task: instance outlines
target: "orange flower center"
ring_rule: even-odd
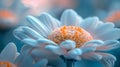
[[[0,62],[0,67],[17,67],[15,65],[9,62]]]
[[[80,47],[81,46],[86,42],[92,40],[93,40],[92,36],[86,31],[80,27],[72,26],[63,26],[59,28],[54,30],[48,37],[48,39],[49,39],[53,41],[58,44],[59,44],[64,41],[67,40],[72,40],[76,42],[76,47]]]

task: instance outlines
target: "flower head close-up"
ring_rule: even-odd
[[[29,26],[21,26],[14,30],[14,34],[16,38],[17,38],[23,42],[27,45],[28,45],[35,48],[38,47],[40,48],[38,49],[43,49],[48,50],[54,54],[61,57],[67,61],[66,63],[70,60],[76,61],[84,59],[100,61],[105,67],[113,67],[116,60],[115,56],[114,56],[111,54],[107,53],[107,51],[118,48],[120,47],[120,42],[116,40],[120,38],[120,30],[119,28],[115,28],[113,23],[105,23],[101,21],[100,21],[98,17],[89,17],[84,19],[75,12],[74,10],[69,9],[65,11],[64,11],[61,17],[60,21],[56,19],[47,13],[43,13],[38,16],[37,18],[33,16],[27,16],[27,18],[26,18],[29,24]],[[36,53],[38,54],[37,51]],[[69,67],[69,65],[67,66]]]

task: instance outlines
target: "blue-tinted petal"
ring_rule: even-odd
[[[103,63],[104,66],[107,67],[114,67],[114,64],[116,60],[116,57],[111,54],[104,53],[100,53],[101,56],[102,54],[102,58],[100,62]]]
[[[72,59],[79,60],[81,59],[80,55],[82,55],[82,50],[78,48],[77,48],[75,49],[74,49],[68,52],[68,54]]]
[[[100,40],[92,40],[87,42],[82,46],[79,48],[91,47],[96,47],[100,46],[104,44],[104,42]]]
[[[9,43],[3,50],[0,54],[0,61],[5,61],[14,62],[15,58],[16,58],[17,50],[16,45],[13,43]]]
[[[102,51],[106,51],[118,48],[120,48],[120,42],[116,40],[108,40],[104,42],[104,44],[98,47],[97,48],[96,50]]]
[[[78,15],[74,10],[68,9],[70,10],[67,10],[62,14],[61,19],[62,25],[63,25],[72,26],[70,25],[74,26],[78,26],[79,24],[82,20],[83,19],[79,16]]]
[[[51,45],[47,45],[45,48],[49,50],[58,55],[63,55],[65,53],[63,49],[58,46]]]
[[[105,32],[101,32],[103,33],[97,35],[99,39],[106,40],[110,40],[119,39],[120,37],[119,33],[120,35],[120,29],[116,28],[109,30]]]
[[[33,28],[40,34],[45,37],[48,35],[49,31],[49,29],[41,22],[36,18],[32,16],[27,16],[27,18],[26,18],[30,23]]]
[[[70,40],[65,40],[67,41],[63,41],[60,45],[60,47],[67,49],[65,50],[70,50],[76,47],[76,43],[74,41]]]
[[[83,55],[82,54],[82,58],[90,60],[95,60],[100,61],[102,58],[102,56],[94,52],[89,52],[91,53],[87,53]]]
[[[57,28],[60,27],[60,22],[58,22],[58,20],[53,18],[53,17],[46,13],[42,13],[39,17],[40,21],[43,22],[44,25],[51,31],[52,31]]]
[[[98,17],[90,17],[84,20],[80,23],[80,27],[81,27],[86,30],[92,33],[94,29],[95,27],[96,29],[96,25],[97,25],[99,21]]]
[[[24,33],[24,31],[20,28],[18,28],[14,30],[13,33],[16,38],[20,40],[22,40],[26,38],[31,38],[29,36]]]

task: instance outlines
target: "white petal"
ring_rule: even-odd
[[[96,49],[96,47],[92,46],[88,46],[90,47],[86,47],[80,48],[83,54],[95,51]]]
[[[110,40],[119,39],[120,37],[119,33],[120,35],[120,29],[116,28],[113,29],[109,30],[105,32],[98,35],[97,35],[99,39],[106,40]]]
[[[99,21],[98,17],[90,17],[86,19],[80,23],[80,27],[81,27],[90,32],[92,32],[96,26],[99,22]]]
[[[18,52],[17,51],[16,55],[15,59],[16,58],[21,54]]]
[[[79,24],[82,20],[83,19],[79,16],[78,15],[74,10],[68,9],[70,10],[67,10],[62,14],[61,19],[62,25],[73,26],[78,26]]]
[[[82,55],[82,50],[78,48],[77,48],[75,49],[74,49],[68,52],[68,54],[72,59],[79,60],[81,59],[80,55]]]
[[[58,46],[51,45],[47,45],[45,48],[49,50],[58,55],[63,55],[66,51],[61,48]]]
[[[23,27],[22,27],[25,33],[29,36],[34,39],[43,38],[43,36],[42,36],[34,30],[29,27],[25,27],[27,26]]]
[[[101,64],[102,62],[104,66],[107,67],[114,67],[114,64],[116,60],[116,57],[110,54],[104,53],[100,53],[98,54],[102,55]]]
[[[21,53],[16,60],[15,63],[18,67],[32,67],[32,64],[34,60],[33,59],[31,55],[27,53],[29,53],[29,51],[28,51],[24,53]],[[26,64],[26,62],[27,62],[27,63]]]
[[[33,49],[33,46],[25,45],[23,45],[20,52],[23,53],[27,51],[29,51]]]
[[[103,45],[98,47],[97,48],[96,50],[102,51],[106,51],[118,48],[120,48],[120,42],[116,40],[107,40],[109,41],[105,41]]]
[[[14,43],[9,43],[3,50],[0,55],[0,59],[1,61],[5,61],[14,62],[15,58],[16,58],[17,50],[17,49]]]
[[[57,28],[60,27],[60,22],[57,22],[59,21],[48,14],[46,13],[42,13],[39,17],[40,21],[43,22],[44,25],[51,31],[52,31]]]
[[[68,52],[72,55],[82,55],[82,50],[78,48],[74,49]]]
[[[91,53],[87,53],[81,56],[84,58],[90,60],[95,60],[100,61],[102,58],[102,56],[94,52],[89,52]]]
[[[25,38],[27,39],[23,39],[22,42],[26,44],[31,46],[35,47],[39,46],[37,45],[37,41],[33,39]]]
[[[96,48],[103,45],[105,43],[103,41],[99,40],[93,40],[88,42],[87,42],[82,46],[80,48],[83,54],[96,51]]]
[[[35,40],[33,39],[31,39],[27,38],[21,41],[28,45],[35,47],[44,47],[44,46],[49,44],[53,45],[57,45],[57,44],[50,40],[43,38]]]
[[[94,31],[96,32],[93,34],[100,34],[105,32],[114,28],[114,24],[112,23],[102,23],[104,24],[99,24],[95,29]]]
[[[103,43],[104,45],[104,42],[100,40],[92,40],[87,42],[82,46],[81,47],[81,48],[92,47],[97,47],[102,45]]]
[[[45,38],[38,33],[32,29],[26,26],[22,26],[20,27],[15,30],[14,31],[14,36],[15,34],[16,38],[21,39],[25,39],[25,36],[27,38],[36,39],[41,38]],[[22,36],[23,33],[24,36]],[[20,37],[20,35],[21,35],[21,36]]]
[[[14,30],[13,33],[16,38],[20,40],[22,40],[26,38],[31,38],[29,36],[24,33],[24,31],[19,28],[18,28]]]
[[[31,53],[32,57],[37,61],[44,58],[48,59],[49,61],[52,60],[56,59],[58,56],[49,50],[42,48],[35,48],[37,49],[33,49]]]
[[[70,40],[65,40],[67,41],[63,41],[60,45],[60,47],[67,49],[65,50],[70,50],[76,47],[76,43],[75,42]]]
[[[49,30],[44,24],[34,17],[32,16],[27,16],[27,18],[26,18],[30,23],[33,27],[33,29],[34,27],[37,32],[38,30],[38,33],[45,37],[49,34],[50,31]]]
[[[37,41],[38,44],[46,44],[57,45],[56,43],[48,39],[43,38],[39,38]]]

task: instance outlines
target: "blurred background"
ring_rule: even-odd
[[[0,51],[4,48],[6,44],[10,42],[15,42],[13,43],[17,44],[18,52],[23,44],[23,43],[16,39],[13,35],[13,33],[12,33],[15,28],[21,25],[25,25],[27,24],[27,20],[26,22],[25,17],[28,15],[32,15],[37,17],[38,16],[43,12],[47,12],[51,14],[54,17],[58,19],[60,19],[60,17],[64,10],[69,9],[74,9],[80,16],[84,18],[88,17],[97,16],[101,19],[100,20],[112,23],[116,24],[115,25],[115,27],[120,28],[120,0],[0,0]],[[86,66],[84,67],[89,67],[89,64],[93,65],[90,67],[98,67],[99,64],[99,67],[101,67],[103,66],[98,63],[100,62],[88,61],[84,60],[86,61],[84,62],[77,63],[76,67],[79,67],[80,63],[82,63]],[[120,67],[119,65],[120,61],[120,49],[119,49],[109,52],[113,54],[117,57],[118,61],[115,63],[115,67]]]

